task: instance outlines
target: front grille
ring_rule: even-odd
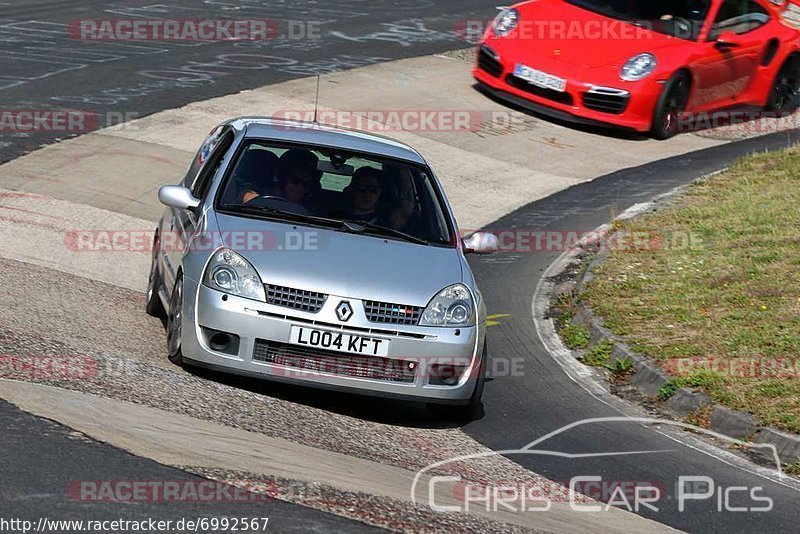
[[[482,46],[479,51],[478,56],[478,67],[495,77],[500,77],[503,71],[502,65],[486,47]]]
[[[506,77],[506,82],[511,86],[537,96],[566,105],[573,105],[573,97],[567,92],[561,92],[551,89],[543,88],[530,83],[511,74]]]
[[[326,294],[297,289],[274,285],[266,284],[267,302],[273,305],[291,308],[312,313],[316,313],[321,310],[327,298]]]
[[[366,316],[370,322],[379,323],[407,325],[417,325],[424,308],[399,304],[371,301],[364,301],[363,303]]]
[[[630,98],[630,94],[626,91],[609,88],[595,88],[583,94],[583,105],[588,109],[613,114],[620,114],[624,112],[627,107]]]
[[[399,383],[414,383],[415,377],[417,362],[386,358],[349,354],[264,340],[256,339],[253,354],[253,361],[269,363],[298,369],[304,371]]]

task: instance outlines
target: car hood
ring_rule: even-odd
[[[389,239],[346,233],[330,229],[316,228],[222,214],[215,214],[221,243],[239,252],[251,262],[258,271],[264,283],[346,297],[419,306],[426,306],[433,296],[444,288],[463,280],[459,251],[454,248],[427,246]]]
[[[648,52],[654,53],[662,48],[685,45],[686,41],[610,18],[579,7],[562,0],[534,0],[517,6],[520,13],[520,26],[525,32],[520,39],[511,37],[505,40],[512,45],[517,52],[551,59],[561,63],[587,68],[594,68],[607,66],[619,68],[630,58],[638,54]],[[499,39],[494,43],[501,44],[504,39]]]

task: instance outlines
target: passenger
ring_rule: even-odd
[[[394,194],[392,195],[395,200],[391,209],[383,224],[385,226],[414,235],[416,234],[419,225],[418,214],[415,209],[415,196],[412,181],[407,177],[400,176],[394,182]]]
[[[353,174],[350,185],[346,189],[350,203],[347,218],[357,221],[361,221],[375,224],[380,222],[380,204],[383,188],[383,172],[371,167],[361,167]]]
[[[399,206],[392,209],[386,221],[385,225],[396,230],[408,233],[414,235],[416,226],[416,220],[414,212],[407,210],[404,206]]]

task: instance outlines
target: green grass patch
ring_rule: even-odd
[[[792,464],[789,465],[783,470],[788,474],[796,476],[800,476],[800,458],[798,458],[798,460]]]
[[[633,370],[634,366],[634,362],[626,357],[625,359],[616,360],[610,365],[605,365],[605,367],[612,371],[615,375],[622,376],[630,374]]]
[[[587,365],[594,366],[607,366],[608,363],[612,355],[614,344],[611,340],[606,339],[601,342],[590,349],[584,357],[582,361]]]
[[[572,349],[583,349],[587,348],[590,340],[590,334],[585,328],[579,325],[572,324],[568,324],[560,330],[561,337],[566,346]]]
[[[665,384],[659,389],[659,395],[662,400],[667,400],[673,397],[678,390],[685,386],[685,379],[681,377],[674,377],[667,380]]]
[[[762,424],[770,424],[789,431],[800,432],[800,230],[800,148],[747,157],[726,172],[696,185],[669,207],[629,221],[618,222],[615,227],[624,237],[611,251],[582,297],[613,332],[623,337],[631,347],[663,365],[679,379],[665,385],[661,396],[667,398],[685,384],[705,390],[714,401],[753,413]],[[779,362],[782,373],[763,372],[774,367]]]

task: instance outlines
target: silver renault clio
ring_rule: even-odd
[[[405,145],[379,136],[309,123],[263,118],[238,118],[216,127],[202,144],[181,184],[161,187],[158,198],[167,208],[156,230],[147,296],[147,313],[166,317],[168,356],[172,362],[324,388],[425,402],[433,409],[454,417],[471,417],[480,408],[486,367],[486,308],[464,254],[495,252],[498,242],[492,234],[478,233],[462,239],[440,183],[419,153]]]

